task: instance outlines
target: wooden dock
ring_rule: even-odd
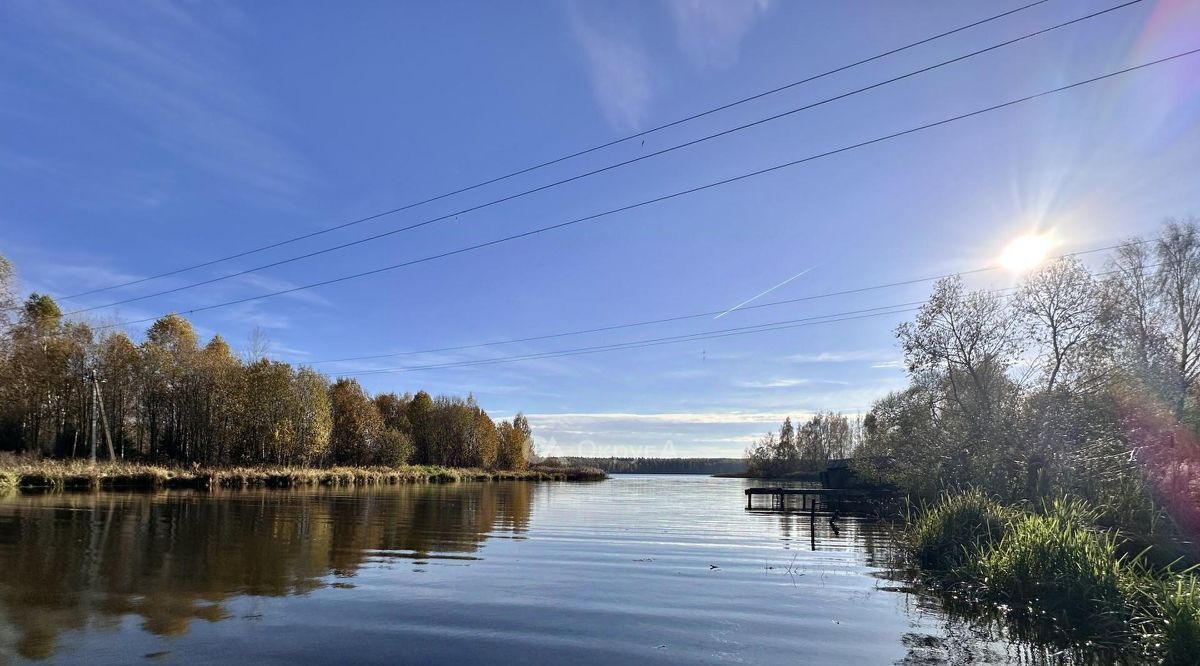
[[[764,495],[772,497],[772,506],[767,508],[778,510],[787,509],[787,496],[800,496],[801,500],[798,509],[802,511],[816,511],[819,506],[825,509],[838,509],[845,500],[862,501],[887,497],[890,492],[864,489],[847,489],[761,487],[745,489],[746,509],[754,509],[753,496]]]

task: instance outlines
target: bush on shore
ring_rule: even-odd
[[[1068,633],[1087,637],[1115,635],[1127,631],[1130,605],[1124,582],[1128,567],[1124,558],[1118,554],[1117,540],[1112,534],[1099,532],[1085,521],[1090,512],[1078,502],[1058,499],[1041,514],[1022,515],[1012,521],[1003,538],[982,554],[970,565],[986,596],[1020,611],[1034,614],[1055,623]]]
[[[1044,636],[1070,642],[1088,641],[1127,651],[1141,650],[1141,656],[1171,664],[1193,663],[1200,652],[1200,584],[1191,569],[1180,572],[1148,567],[1145,558],[1122,555],[1123,542],[1117,533],[1095,527],[1099,513],[1079,500],[1063,498],[1047,504],[1035,513],[1004,507],[977,490],[943,495],[937,503],[909,516],[904,541],[916,563],[945,582],[957,584],[979,602],[990,602],[1024,624],[1034,624]]]
[[[906,533],[907,544],[923,568],[937,571],[948,572],[959,567],[1003,536],[1011,518],[1011,512],[977,488],[957,494],[946,493],[934,505],[925,505],[914,514],[910,513],[908,529]]]

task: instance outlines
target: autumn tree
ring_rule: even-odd
[[[289,364],[261,358],[244,369],[243,402],[241,413],[242,431],[238,447],[234,453],[235,459],[263,462],[286,463],[298,458],[295,454],[297,424],[293,417],[297,413],[296,398],[293,392],[294,372]]]
[[[106,336],[99,342],[95,369],[102,381],[102,396],[105,406],[105,413],[118,457],[125,458],[127,454],[127,447],[135,435],[128,426],[136,420],[138,400],[139,353],[137,348],[127,335],[120,331]]]
[[[518,413],[512,421],[502,421],[497,428],[497,437],[499,446],[496,467],[503,469],[523,469],[527,467],[533,453],[533,441],[531,429],[527,419],[522,413]]]
[[[383,430],[383,422],[374,404],[355,379],[349,378],[339,378],[329,389],[332,424],[330,439],[331,452],[335,463],[345,465],[367,465],[374,463],[376,447]]]
[[[473,398],[385,393],[371,398],[354,379],[340,379],[333,384],[315,370],[268,359],[266,338],[257,330],[243,359],[218,334],[201,347],[193,324],[173,313],[152,323],[139,345],[120,330],[97,336],[88,322],[67,319],[51,296],[34,293],[18,306],[13,265],[0,256],[0,449],[73,457],[86,455],[93,403],[91,376],[99,377],[101,402],[116,456],[196,464],[393,465],[416,463],[487,467],[523,467],[531,454],[532,432],[521,415],[502,432]]]
[[[71,335],[74,327],[64,323],[60,309],[51,297],[34,293],[26,300],[9,339],[8,375],[6,383],[6,409],[22,449],[49,455],[59,452],[60,437],[70,430],[74,431],[73,443],[77,444],[80,388],[83,382],[82,374],[72,374],[73,368],[77,373],[83,361],[78,335]]]
[[[294,441],[291,451],[291,462],[313,465],[320,465],[329,458],[333,419],[330,394],[327,388],[328,382],[325,376],[310,368],[304,367],[294,373],[291,384],[292,402],[292,430]]]
[[[197,336],[190,322],[174,313],[158,319],[150,328],[142,347],[142,413],[149,457],[178,457],[185,460],[190,459],[189,438],[191,427],[195,426],[190,402],[196,400],[196,386],[194,368],[198,342]]]
[[[411,426],[411,435],[413,447],[412,459],[415,464],[432,464],[437,455],[432,429],[432,422],[434,406],[431,396],[426,391],[418,391],[409,403],[406,411],[408,420]]]

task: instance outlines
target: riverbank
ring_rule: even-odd
[[[261,487],[335,486],[516,480],[533,481],[593,481],[608,478],[602,470],[584,467],[532,467],[526,470],[493,470],[431,466],[304,468],[277,466],[222,467],[218,468],[165,466],[115,462],[99,462],[94,465],[86,462],[45,460],[41,461],[0,464],[0,488],[31,490],[159,489],[170,488],[203,489]]]
[[[1172,664],[1191,663],[1200,650],[1200,586],[1193,568],[1150,566],[1149,548],[1134,552],[1128,539],[1116,531],[1097,526],[1098,513],[1082,502],[1066,497],[1033,509],[1004,506],[979,491],[944,495],[938,502],[908,515],[903,533],[905,546],[928,583],[944,591],[955,606],[974,606],[981,616],[1002,615],[1020,634],[1069,646],[1098,645],[1122,657]]]

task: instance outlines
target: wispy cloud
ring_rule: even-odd
[[[759,20],[771,7],[771,0],[666,0],[674,23],[679,48],[694,66],[703,69],[725,69],[737,62],[742,42]]]
[[[658,89],[671,74],[652,53],[660,51],[665,40],[653,40],[642,35],[640,26],[654,23],[613,11],[602,3],[583,3],[578,1],[568,4],[568,21],[573,35],[583,54],[595,98],[608,122],[620,131],[642,128]],[[665,0],[665,10],[675,34],[675,46],[694,69],[705,70],[727,69],[736,63],[744,40],[771,6],[771,0]]]
[[[850,385],[850,382],[839,380],[817,380],[806,378],[778,378],[774,379],[755,381],[735,381],[733,385],[739,388],[756,389],[789,388],[819,384],[830,385],[840,385],[838,386]]]
[[[294,289],[299,285],[294,282],[260,274],[249,273],[229,279],[231,286],[242,287],[248,287],[253,293],[272,293]],[[301,289],[282,294],[278,297],[312,305],[328,306],[332,303],[325,297],[310,289]]]
[[[582,4],[574,2],[569,5],[568,12],[573,35],[584,53],[595,97],[609,123],[623,130],[638,128],[643,121],[652,97],[652,77],[649,57],[637,38],[632,26],[586,14]]]
[[[829,351],[813,353],[800,353],[787,356],[787,360],[797,363],[836,363],[859,362],[888,363],[895,360],[896,353],[888,350],[845,350],[843,351]]]
[[[223,6],[203,7],[164,2],[74,3],[48,1],[10,4],[8,15],[37,39],[56,50],[58,58],[30,60],[30,65],[89,94],[115,111],[135,118],[139,127],[154,142],[209,173],[255,192],[282,198],[296,194],[308,180],[301,160],[273,132],[283,120],[258,92],[237,58],[238,40],[244,38],[236,13]]]

